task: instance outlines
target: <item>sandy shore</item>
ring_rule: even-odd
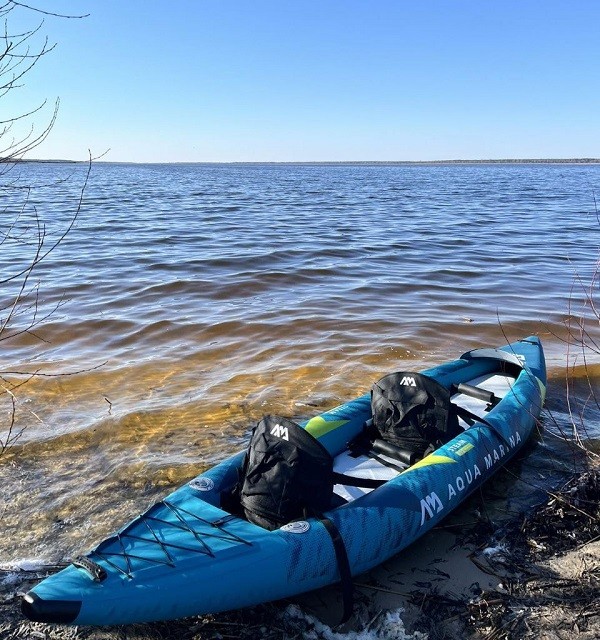
[[[481,517],[477,499],[392,560],[356,579],[356,616],[342,628],[331,629],[339,615],[339,594],[336,588],[324,589],[289,602],[271,604],[233,613],[187,619],[174,622],[101,628],[72,628],[26,622],[19,613],[19,595],[43,576],[45,572],[0,572],[0,637],[4,640],[22,639],[123,640],[202,640],[210,638],[276,639],[307,638],[334,640],[362,640],[381,638],[404,640],[482,639],[489,640],[526,638],[584,640],[600,638],[600,467],[596,466],[571,481],[532,514],[509,518],[496,527]]]

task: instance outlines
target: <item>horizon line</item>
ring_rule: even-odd
[[[594,164],[600,163],[600,158],[583,158],[513,158],[491,159],[455,159],[433,160],[284,160],[255,160],[207,161],[139,161],[117,160],[95,160],[94,163],[113,164],[180,164],[231,165],[249,164],[253,165],[266,164],[289,165],[411,165],[415,164],[426,165],[465,164]],[[89,163],[89,160],[23,158],[14,160],[0,159],[0,163]]]

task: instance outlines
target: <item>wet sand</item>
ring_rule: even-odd
[[[356,599],[355,617],[341,628],[331,629],[339,618],[340,600],[337,588],[325,589],[288,601],[225,614],[198,617],[172,622],[100,628],[73,628],[26,622],[20,614],[18,595],[48,572],[38,571],[0,572],[0,637],[7,640],[34,638],[50,640],[204,640],[210,638],[242,638],[246,640],[301,638],[333,640],[363,640],[392,637],[401,640],[515,639],[522,638],[591,640],[600,637],[600,464],[592,459],[588,470],[574,477],[532,512],[491,522],[485,514],[485,500],[481,497],[472,498],[467,506],[406,550],[374,570],[355,579]]]

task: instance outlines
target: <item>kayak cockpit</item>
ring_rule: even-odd
[[[512,388],[523,369],[523,363],[513,354],[490,349],[468,352],[451,371],[452,378],[412,372],[396,372],[383,377],[373,385],[370,396],[366,397],[367,411],[361,406],[363,420],[357,424],[353,417],[332,410],[333,420],[310,421],[303,427],[284,417],[269,415],[262,419],[254,429],[246,452],[233,482],[222,489],[220,507],[268,530],[274,530],[292,521],[322,514],[368,494],[399,475],[474,425],[483,423],[494,430],[488,419]],[[337,447],[328,446],[328,433],[314,433],[330,425],[337,433]]]
[[[467,430],[475,424],[475,417],[485,420],[488,415],[511,390],[516,378],[506,373],[492,373],[476,377],[459,386],[456,393],[452,394],[451,401],[468,412],[458,416],[459,427],[463,430]],[[397,454],[392,448],[388,447],[378,452],[371,451],[361,455],[353,454],[351,448],[343,451],[334,458],[334,470],[347,476],[388,481],[394,478],[411,466],[407,458],[411,453],[407,451]],[[350,502],[373,491],[372,487],[351,486],[337,483],[334,487],[334,498],[331,505],[337,506]]]

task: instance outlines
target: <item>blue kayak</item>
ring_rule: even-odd
[[[30,620],[77,625],[110,625],[165,620],[235,609],[289,597],[339,582],[341,571],[330,533],[321,518],[306,518],[269,530],[225,509],[221,498],[236,484],[245,453],[238,453],[182,486],[66,568],[40,582],[22,599],[22,611]],[[540,415],[545,396],[546,374],[542,345],[537,337],[530,337],[498,349],[484,348],[468,352],[458,359],[422,372],[453,392],[452,402],[464,406],[475,419],[461,421],[461,433],[413,464],[381,464],[381,456],[351,455],[347,446],[372,418],[370,394],[365,395],[317,416],[302,425],[334,458],[336,471],[347,475],[383,480],[377,488],[335,484],[335,501],[324,514],[335,526],[344,544],[352,577],[365,572],[406,548],[438,523],[512,458],[527,441]],[[461,383],[465,389],[480,389],[482,393],[461,393]],[[485,399],[495,397],[493,405]]]

